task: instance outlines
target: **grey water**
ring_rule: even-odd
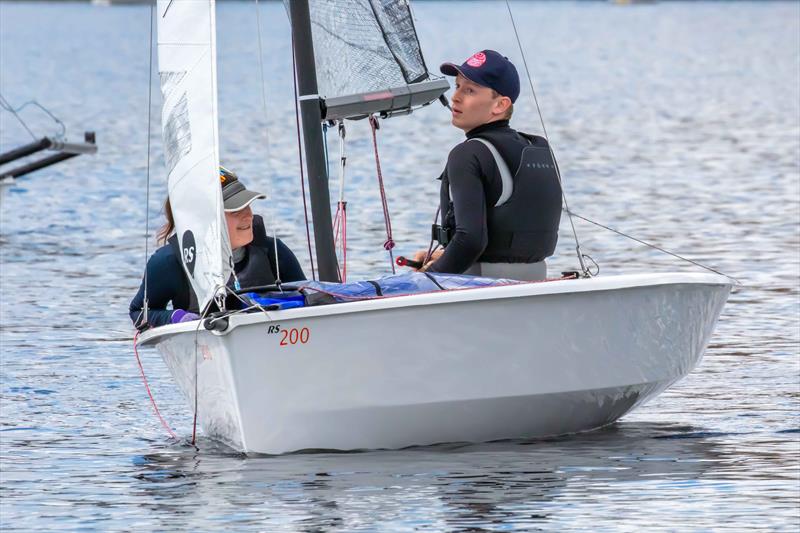
[[[201,435],[191,447],[192,415],[155,350],[141,349],[142,362],[161,412],[183,441],[173,443],[153,414],[134,356],[127,306],[140,281],[146,252],[152,252],[165,190],[157,84],[153,79],[152,113],[148,113],[149,7],[0,2],[0,93],[14,106],[35,98],[67,124],[69,140],[81,140],[83,130],[96,130],[100,151],[21,178],[4,192],[0,212],[0,528],[8,531],[63,530],[411,531],[590,530],[796,530],[800,524],[800,3],[667,3],[622,7],[602,2],[512,2],[512,7],[547,129],[563,173],[568,201],[575,212],[734,276],[743,284],[732,293],[699,368],[656,399],[604,430],[565,438],[432,446],[393,451],[243,457]],[[267,110],[263,110],[255,8],[250,2],[218,5],[220,143],[223,163],[238,172],[250,187],[272,194],[258,209],[296,253],[310,274],[298,166],[288,23],[281,3],[260,3]],[[377,137],[398,254],[425,247],[437,200],[437,178],[450,148],[462,138],[437,103],[408,116],[385,120]],[[417,28],[430,71],[484,48],[502,50],[524,71],[504,2],[415,2]],[[390,273],[369,127],[361,121],[348,126],[348,270],[351,280]],[[605,274],[700,269],[578,219],[574,223],[583,247]],[[513,122],[521,130],[542,133],[526,77]],[[11,114],[0,111],[0,148],[8,149],[31,139]],[[576,268],[572,233],[565,219],[552,271]],[[30,105],[20,113],[37,136],[58,132],[58,126]],[[414,345],[407,332],[388,330],[387,341]],[[338,141],[330,136],[331,172],[335,177]],[[152,143],[147,203],[148,124]]]

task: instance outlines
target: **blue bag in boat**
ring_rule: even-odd
[[[297,292],[292,291],[283,293],[277,292],[272,292],[267,295],[263,295],[253,292],[248,292],[243,295],[245,300],[253,304],[257,304],[268,310],[286,309],[304,307],[305,305],[305,297]]]
[[[411,272],[407,272],[374,280],[345,283],[337,283],[313,281],[300,282],[300,290],[306,295],[306,306],[323,305],[356,301],[391,296],[399,296],[459,289],[487,287],[520,283],[516,281],[503,279],[494,279],[465,275]]]

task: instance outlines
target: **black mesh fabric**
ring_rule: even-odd
[[[327,98],[363,93],[398,87],[428,79],[428,75],[416,33],[408,0],[309,0],[316,68],[320,96]]]

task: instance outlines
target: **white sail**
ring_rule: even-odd
[[[169,196],[181,250],[183,264],[202,310],[213,297],[216,288],[224,285],[231,274],[230,261],[231,249],[225,221],[219,174],[219,157],[216,70],[215,0],[158,0],[156,17],[158,22],[158,63],[162,95],[162,127]]]

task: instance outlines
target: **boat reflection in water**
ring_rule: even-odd
[[[565,439],[507,441],[474,445],[452,444],[380,452],[254,456],[231,462],[223,448],[206,438],[201,443],[202,453],[183,447],[136,459],[137,489],[151,498],[148,507],[164,527],[188,519],[202,525],[229,506],[238,510],[226,525],[233,527],[256,523],[269,530],[318,531],[336,527],[386,531],[419,519],[419,526],[443,530],[552,526],[575,511],[569,503],[610,501],[623,489],[625,499],[647,499],[648,483],[691,486],[727,463],[725,448],[703,436],[702,428],[661,424],[625,424]],[[191,519],[184,515],[191,508]]]

